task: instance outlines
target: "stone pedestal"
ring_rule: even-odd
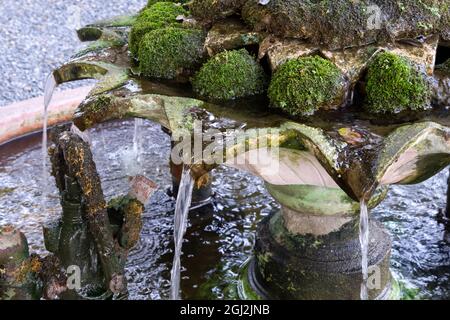
[[[304,300],[343,299],[359,300],[362,282],[361,251],[359,239],[359,227],[358,204],[349,199],[341,190],[303,186],[268,186],[268,190],[282,205],[281,210],[264,219],[258,227],[254,258],[244,270],[241,292],[242,297],[257,297],[269,299],[300,299]],[[389,269],[390,259],[391,239],[380,223],[370,220],[370,238],[368,259],[369,263],[369,276],[368,287],[369,299],[389,299],[392,292],[392,277]],[[369,204],[374,207],[383,197],[384,192],[379,192]]]

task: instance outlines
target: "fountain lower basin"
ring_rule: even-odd
[[[183,267],[181,286],[183,298],[201,298],[216,299],[237,297],[235,286],[241,266],[252,254],[256,226],[260,220],[279,207],[265,190],[264,184],[248,174],[229,168],[222,167],[214,170],[212,186],[215,193],[214,206],[205,211],[192,214],[183,249],[182,263]],[[391,269],[396,277],[409,287],[417,287],[421,298],[448,299],[450,295],[446,284],[450,276],[448,269],[449,236],[444,227],[435,220],[439,208],[445,207],[446,177],[448,172],[443,172],[421,184],[409,186],[392,186],[386,199],[371,212],[374,219],[383,223],[392,237]],[[49,200],[52,210],[47,213],[40,212],[40,138],[31,136],[0,148],[0,177],[2,188],[0,199],[0,223],[12,223],[21,229],[28,238],[31,251],[45,253],[40,224],[59,211],[59,200],[54,188]],[[171,222],[174,202],[166,195],[164,190],[159,190],[148,206],[143,218],[144,226],[141,239],[137,246],[130,254],[126,269],[131,299],[159,299],[168,297],[171,260],[172,227]],[[119,121],[101,125],[89,131],[92,139],[94,154],[107,198],[126,191],[127,183],[120,154],[132,148],[134,121]],[[170,143],[166,134],[162,133],[158,125],[145,122],[143,132],[145,138],[143,160],[145,173],[162,187],[171,185],[170,170],[167,161]]]

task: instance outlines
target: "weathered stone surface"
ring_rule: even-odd
[[[347,223],[337,231],[322,236],[306,235],[293,235],[283,226],[283,219],[279,213],[265,219],[258,229],[255,249],[256,255],[256,267],[253,276],[269,295],[267,298],[278,299],[295,299],[308,300],[336,299],[359,300],[362,277],[361,266],[361,251],[355,221]],[[378,267],[380,279],[379,288],[369,289],[369,299],[375,299],[386,298],[389,294],[391,283],[391,277],[389,269],[390,247],[390,237],[378,222],[371,221],[370,226],[369,265]]]
[[[242,11],[243,19],[258,31],[267,31],[279,36],[306,39],[313,44],[322,44],[331,49],[338,49],[355,46],[360,46],[392,39],[413,38],[446,30],[447,26],[448,3],[431,0],[403,3],[395,1],[380,0],[370,1],[355,1],[345,0],[316,2],[292,0],[272,0],[265,6],[259,5],[257,1],[246,1]]]
[[[58,85],[67,82],[85,79],[96,79],[100,82],[94,87],[90,93],[90,95],[100,94],[111,90],[125,84],[128,79],[128,70],[122,67],[120,62],[114,58],[112,62],[94,61],[87,57],[86,59],[74,60],[61,66],[53,71],[53,74]]]
[[[260,60],[267,55],[270,67],[273,72],[276,71],[277,68],[288,60],[312,55],[319,51],[318,47],[300,40],[294,39],[287,39],[279,38],[272,36],[267,36],[263,41],[260,46],[258,56]]]
[[[434,76],[433,95],[434,103],[441,106],[450,106],[450,75],[447,73],[440,70],[436,70]]]
[[[438,48],[439,36],[437,35],[432,35],[423,41],[418,43],[403,43],[389,44],[384,48],[390,51],[401,56],[405,57],[416,64],[424,72],[429,76],[433,75],[435,63],[437,46]]]
[[[401,127],[396,130],[385,140],[383,149],[379,152],[374,170],[376,181],[380,184],[385,185],[398,183],[403,184],[410,184],[422,182],[447,166],[450,159],[450,130],[446,127],[430,122],[423,122],[410,125],[406,125]]]
[[[209,31],[204,45],[210,57],[224,50],[230,50],[240,48],[251,45],[258,45],[262,40],[264,36],[262,33],[250,30],[247,26],[237,19],[226,19],[228,20],[219,21],[213,25],[213,26]]]
[[[325,187],[320,187],[309,184],[297,185],[273,185],[266,182],[266,188],[273,197],[279,203],[285,208],[300,215],[331,216],[352,217],[358,214],[360,209],[359,203],[353,200],[341,189],[336,186],[335,188]],[[387,193],[387,188],[379,188],[369,201],[368,206],[370,208],[376,207],[385,197]],[[305,171],[310,168],[304,168]]]
[[[338,231],[341,227],[352,220],[352,216],[336,216],[338,215],[331,216],[317,215],[306,213],[299,213],[283,206],[282,213],[285,227],[290,233],[298,235],[306,235],[308,234],[316,236],[321,236],[329,234],[329,233]]]
[[[435,56],[439,37],[436,35],[432,35],[422,42],[411,44],[410,42],[402,43],[379,45],[376,44],[339,50],[329,50],[324,46],[312,44],[303,40],[278,38],[271,36],[266,37],[260,45],[259,57],[260,59],[267,55],[271,70],[274,71],[282,64],[291,59],[318,54],[326,58],[335,64],[350,80],[351,84],[355,84],[357,81],[362,80],[362,76],[372,58],[379,52],[385,50],[389,51],[404,57],[417,64],[418,68],[424,72],[430,77],[434,71]]]
[[[173,97],[155,94],[148,94],[124,98],[116,97],[109,95],[102,95],[92,97],[81,104],[75,114],[74,122],[82,131],[92,126],[109,120],[118,119],[126,117],[136,117],[148,119],[159,123],[174,133],[178,130],[186,130],[186,128],[192,128],[193,123],[193,119],[188,110],[194,110],[205,105],[203,101],[189,98],[179,97]]]
[[[230,16],[239,12],[242,6],[246,0],[193,0],[189,5],[190,11],[194,17],[207,21],[212,21],[221,19],[225,17]]]

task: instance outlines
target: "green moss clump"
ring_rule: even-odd
[[[177,16],[182,15],[187,15],[188,13],[183,7],[172,2],[158,2],[147,8],[141,11],[132,27],[129,38],[129,49],[134,57],[138,56],[139,45],[145,35],[150,31],[170,26],[181,26],[181,24],[176,21]]]
[[[394,113],[406,110],[421,110],[429,107],[430,93],[430,89],[423,75],[417,70],[412,65],[407,59],[390,52],[383,52],[376,56],[370,64],[368,69],[366,90],[367,92],[367,103],[366,107],[369,112],[376,113]]]
[[[168,27],[151,31],[145,35],[140,45],[138,56],[140,63],[140,70],[143,76],[166,79],[173,79],[185,71],[195,69],[201,62],[203,58],[203,48],[205,37],[204,31],[194,29],[188,29]]]
[[[331,108],[342,104],[346,90],[346,86],[343,74],[333,63],[318,56],[312,56],[290,60],[279,67],[275,73],[269,86],[268,95],[272,106],[280,108],[290,114],[296,116],[305,116],[310,115],[321,108]]]
[[[194,91],[200,96],[207,99],[216,100],[229,100],[264,93],[266,86],[266,76],[263,69],[245,49],[226,51],[219,53],[212,58],[201,68],[192,81]]]

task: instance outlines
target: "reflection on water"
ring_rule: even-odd
[[[219,168],[214,171],[213,187],[217,194],[212,205],[191,213],[188,228],[183,245],[181,277],[182,298],[235,298],[233,284],[240,266],[252,252],[256,224],[263,217],[277,209],[277,205],[266,192],[261,181],[247,174],[228,168]],[[450,299],[450,253],[449,236],[435,220],[438,209],[445,206],[445,198],[447,171],[419,185],[392,187],[388,198],[370,214],[383,222],[390,231],[393,240],[392,269],[397,277],[418,288],[425,298]],[[140,130],[142,151],[140,158],[145,175],[154,181],[161,187],[152,198],[146,209],[141,240],[128,258],[127,275],[132,299],[168,299],[170,289],[170,274],[173,256],[173,220],[174,200],[165,194],[171,182],[168,164],[170,140],[157,125],[145,121]],[[44,253],[41,225],[50,214],[59,214],[59,200],[54,185],[50,186],[49,204],[52,212],[42,212],[40,204],[41,194],[41,164],[40,137],[32,136],[0,148],[0,224],[11,223],[19,227],[27,235],[32,251]],[[123,155],[133,153],[134,121],[121,121],[102,125],[90,132],[93,150],[105,194],[108,199],[114,196],[128,191],[127,167]]]

